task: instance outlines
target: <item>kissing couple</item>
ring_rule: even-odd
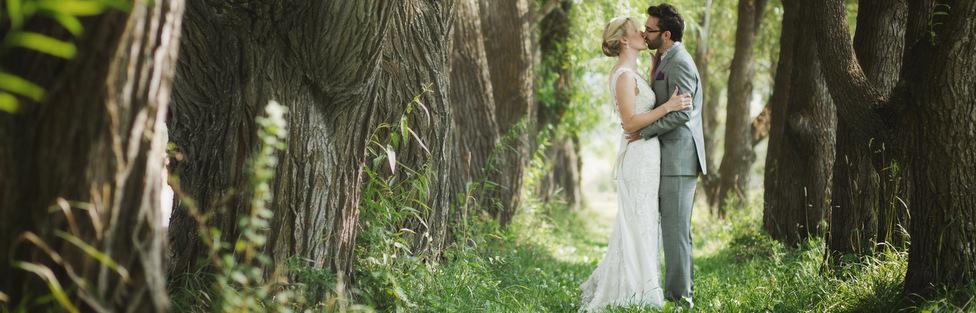
[[[580,286],[582,291],[580,312],[595,312],[611,306],[663,308],[666,302],[688,309],[693,307],[693,272],[691,219],[698,176],[705,173],[704,149],[701,112],[703,91],[699,74],[691,56],[681,43],[685,22],[672,4],[661,4],[647,8],[645,22],[633,17],[616,17],[608,22],[603,31],[602,50],[605,55],[617,58],[617,64],[610,70],[609,90],[623,126],[619,150],[613,170],[617,185],[618,212],[606,254],[587,281]],[[654,50],[652,68],[645,73],[636,67],[642,50]],[[664,251],[665,269],[663,289],[661,284],[660,263],[662,246]]]

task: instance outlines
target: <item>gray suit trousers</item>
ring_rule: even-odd
[[[665,262],[665,276],[664,297],[667,301],[680,303],[683,298],[689,305],[693,305],[692,299],[693,291],[693,269],[691,228],[690,224],[698,175],[694,176],[662,176],[660,188],[660,203],[662,235],[662,240]]]

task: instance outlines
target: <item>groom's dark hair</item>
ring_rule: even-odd
[[[658,27],[663,31],[671,31],[671,39],[674,41],[681,41],[683,35],[684,23],[683,19],[677,11],[675,7],[668,4],[664,3],[657,6],[649,6],[646,11],[647,15],[658,18]]]

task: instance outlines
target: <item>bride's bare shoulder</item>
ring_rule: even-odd
[[[616,76],[616,80],[621,81],[619,80],[623,78],[632,79],[635,77],[633,71],[629,70],[626,70],[626,68],[620,67],[614,67],[610,72],[609,74],[612,80]]]

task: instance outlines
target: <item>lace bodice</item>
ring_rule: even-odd
[[[648,112],[653,109],[656,101],[655,95],[648,83],[639,73],[630,68],[624,67],[619,67],[612,75],[610,81],[610,93],[615,105],[619,112],[619,103],[616,102],[616,85],[621,75],[626,72],[630,72],[635,76],[637,88],[639,92],[635,95],[635,113],[643,113]]]

